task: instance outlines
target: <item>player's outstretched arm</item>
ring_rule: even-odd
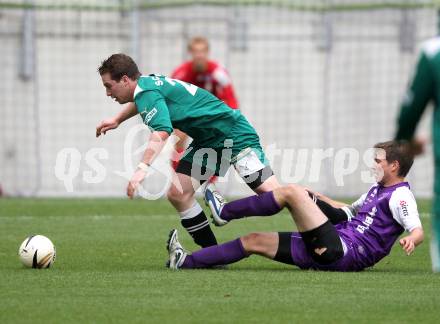
[[[169,135],[166,131],[155,131],[151,133],[151,135],[148,144],[138,168],[132,177],[127,187],[127,196],[132,200],[136,191],[136,190],[139,185],[144,179],[147,174],[147,170],[154,160],[160,153],[165,145]]]
[[[105,134],[109,130],[117,128],[121,123],[130,118],[138,114],[138,112],[136,106],[134,102],[130,102],[114,117],[104,120],[96,127],[96,137],[98,137],[102,134]]]
[[[406,236],[399,240],[399,243],[407,255],[410,255],[418,245],[422,243],[424,238],[424,233],[422,228],[418,227],[411,231],[409,235]]]

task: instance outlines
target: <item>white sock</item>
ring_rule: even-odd
[[[199,203],[196,201],[195,201],[192,207],[182,212],[179,212],[181,220],[182,219],[189,219],[195,217],[200,214],[203,210]]]

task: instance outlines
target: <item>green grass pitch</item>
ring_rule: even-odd
[[[167,256],[165,244],[170,229],[177,227],[184,246],[190,250],[196,248],[189,236],[182,230],[176,214],[167,201],[157,201],[105,199],[41,199],[1,199],[0,205],[0,323],[32,322],[51,323],[171,322],[186,323],[228,322],[235,323],[249,322],[296,323],[314,322],[337,323],[343,322],[370,323],[438,323],[440,319],[440,276],[431,273],[429,254],[429,218],[423,217],[426,235],[425,241],[410,258],[396,245],[390,255],[373,268],[359,273],[337,273],[306,271],[253,256],[224,270],[190,270],[174,272],[164,267]],[[52,239],[57,249],[57,260],[50,270],[24,269],[18,260],[17,253],[19,245],[28,234],[43,234]],[[270,218],[252,218],[234,222],[223,228],[214,228],[219,241],[223,242],[252,231],[274,231],[294,229],[290,216],[285,212]],[[429,202],[420,201],[419,206],[423,215],[430,212]]]

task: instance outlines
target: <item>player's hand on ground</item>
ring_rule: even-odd
[[[412,239],[408,237],[403,237],[405,238],[400,239],[399,243],[407,255],[409,255],[413,252],[415,248],[415,244],[413,240]]]
[[[105,134],[109,130],[117,128],[119,125],[119,123],[116,118],[108,118],[110,119],[103,120],[96,128],[96,137],[98,137],[102,134]]]
[[[131,199],[133,199],[138,186],[144,179],[146,175],[146,172],[142,170],[138,169],[134,174],[127,187],[127,196]]]

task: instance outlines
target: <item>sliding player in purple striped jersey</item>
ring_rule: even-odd
[[[398,240],[402,248],[408,256],[423,240],[424,235],[417,209],[416,201],[405,178],[413,163],[413,158],[406,143],[392,141],[376,144],[375,167],[377,182],[359,199],[351,205],[334,201],[327,197],[307,192],[303,187],[296,185],[288,185],[270,192],[238,200],[228,204],[222,203],[220,194],[208,190],[206,197],[209,205],[217,213],[215,223],[222,219],[222,225],[234,219],[250,216],[269,216],[275,214],[285,207],[289,209],[299,232],[261,233],[252,233],[226,243],[202,249],[190,254],[186,252],[178,241],[177,230],[172,230],[168,241],[169,267],[173,269],[183,269],[206,268],[233,263],[252,255],[257,254],[273,260],[297,266],[302,269],[309,269],[339,271],[359,271],[372,266],[388,255],[393,245],[400,235],[406,230],[409,234]],[[242,211],[241,217],[228,213],[228,208]]]

